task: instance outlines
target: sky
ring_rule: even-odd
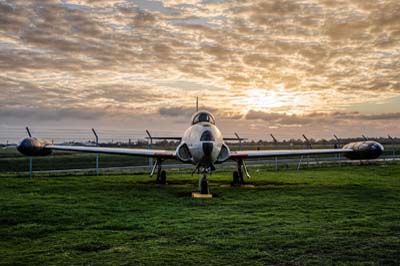
[[[256,139],[267,139],[271,132],[279,138],[299,137],[304,133],[313,138],[331,138],[334,133],[343,137],[400,135],[400,0],[367,1],[363,0],[296,0],[286,1],[254,0],[250,1],[198,0],[135,1],[101,0],[0,0],[0,131],[7,132],[28,125],[32,128],[71,129],[99,128],[104,130],[141,131],[148,129],[168,135],[180,135],[189,125],[191,116],[195,110],[195,97],[200,97],[200,108],[212,111],[216,117],[217,125],[226,136],[233,136],[234,132]]]

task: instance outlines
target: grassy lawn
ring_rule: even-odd
[[[193,177],[186,173],[171,173],[168,177],[169,186],[160,186],[153,184],[154,180],[144,175],[76,176],[21,178],[0,173],[0,265],[7,265],[236,265],[400,265],[400,165],[370,165],[366,166],[275,172],[252,168],[253,179],[249,181],[254,187],[230,187],[231,172],[218,172],[211,176],[210,183],[214,199],[191,199],[190,194],[197,186],[197,176]]]

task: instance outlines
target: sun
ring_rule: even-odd
[[[323,95],[321,95],[312,91],[303,91],[299,92],[288,90],[282,85],[279,84],[269,89],[254,88],[245,90],[231,102],[244,116],[250,111],[257,111],[269,113],[278,113],[290,115],[297,114],[297,115],[302,114],[315,112],[317,110],[326,110],[325,102],[323,100]]]
[[[288,95],[281,90],[273,90],[255,89],[251,89],[247,91],[245,107],[246,111],[250,110],[261,111],[271,111],[269,110],[287,106],[289,99]]]

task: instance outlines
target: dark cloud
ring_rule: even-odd
[[[32,108],[21,107],[17,108],[0,108],[0,118],[3,120],[18,120],[25,119],[23,120],[42,121],[56,121],[61,119],[59,118],[66,119],[89,120],[95,120],[105,116],[111,115],[105,110],[100,110],[77,108],[69,109],[61,108]]]
[[[155,23],[157,19],[155,15],[145,11],[139,10],[134,14],[133,21],[133,25],[137,27],[150,26],[151,26]]]
[[[159,114],[163,116],[180,117],[190,118],[195,112],[195,108],[191,107],[162,107],[158,109]],[[219,113],[217,109],[213,107],[202,106],[200,110],[206,110],[215,114],[218,115]]]
[[[245,64],[256,67],[261,68],[269,68],[278,67],[282,66],[281,58],[278,56],[269,56],[269,57],[262,54],[252,54],[244,56],[243,61]]]
[[[323,113],[313,113],[302,115],[293,115],[282,113],[266,113],[266,112],[250,110],[245,116],[245,119],[250,120],[262,120],[267,122],[271,124],[288,125],[298,124],[299,125],[303,125],[327,123],[338,123],[346,121],[351,121],[355,122],[360,121],[377,121],[396,120],[400,119],[400,113],[369,114],[369,115],[358,113],[360,112],[345,112]]]
[[[193,108],[181,107],[163,107],[159,108],[159,114],[163,116],[182,117],[189,117],[193,114],[195,110]]]
[[[359,118],[367,120],[399,120],[400,118],[400,113],[382,113],[384,114],[366,115],[360,115]]]

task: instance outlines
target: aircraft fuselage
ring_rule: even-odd
[[[184,134],[181,142],[186,144],[192,156],[192,163],[196,165],[200,163],[209,164],[207,163],[215,164],[221,151],[221,149],[224,143],[222,135],[219,129],[214,125],[210,123],[206,122],[203,122],[193,125],[186,130]]]
[[[200,167],[209,168],[213,169],[215,164],[223,161],[229,158],[230,151],[228,147],[224,142],[222,134],[215,124],[215,120],[211,113],[203,111],[195,114],[192,120],[192,125],[185,131],[180,144],[176,150],[177,157],[182,161],[186,163],[191,163]]]

